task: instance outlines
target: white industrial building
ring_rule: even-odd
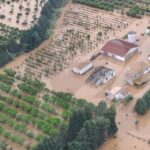
[[[91,63],[85,64],[85,63],[77,67],[73,68],[73,70],[72,71],[77,74],[80,75],[82,75],[89,71],[89,70],[93,68],[93,64]]]
[[[105,55],[107,55],[116,59],[124,62],[125,61],[129,59],[137,52],[138,52],[138,46],[135,44],[125,41],[118,39],[114,39],[109,41],[101,48],[101,53]]]

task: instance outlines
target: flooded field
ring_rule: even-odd
[[[137,116],[133,111],[136,100],[143,95],[143,93],[150,88],[148,83],[139,89],[131,86],[126,85],[124,81],[124,75],[128,68],[140,61],[148,61],[147,57],[150,53],[150,36],[142,35],[147,27],[150,26],[150,18],[146,17],[141,18],[143,19],[136,20],[132,20],[132,18],[126,18],[129,22],[128,27],[122,28],[119,30],[115,29],[115,34],[109,31],[107,37],[103,37],[104,39],[99,43],[94,42],[93,46],[90,50],[85,53],[79,53],[70,59],[67,59],[68,65],[61,71],[47,77],[43,75],[41,76],[40,80],[44,81],[49,89],[59,91],[70,92],[74,94],[78,98],[88,99],[87,101],[97,104],[102,100],[106,100],[104,93],[108,88],[112,88],[116,86],[127,87],[129,91],[134,97],[133,101],[126,106],[124,104],[120,103],[117,104],[117,116],[116,120],[119,128],[118,132],[115,138],[109,139],[103,146],[100,150],[149,150],[150,146],[149,142],[150,138],[149,129],[150,131],[150,112],[144,116]],[[71,70],[75,66],[76,66],[82,62],[88,62],[92,55],[100,51],[101,47],[110,39],[117,38],[121,38],[130,31],[135,31],[137,36],[140,53],[138,53],[125,63],[116,60],[106,56],[100,56],[95,60],[93,62],[94,67],[102,65],[116,70],[116,77],[104,85],[97,87],[92,86],[88,85],[85,81],[90,74],[92,70],[82,76],[74,75]],[[46,49],[47,52],[50,52],[56,48],[60,53],[62,44],[64,47],[66,43],[63,41],[55,47],[51,44],[52,40],[56,42],[64,33],[62,30],[64,19],[65,17],[65,20],[73,15],[74,15],[71,10],[72,8],[75,11],[79,10],[83,8],[83,6],[77,5],[73,8],[74,5],[70,4],[65,7],[64,13],[58,22],[56,26],[56,33],[53,33],[55,37],[50,39],[46,41],[39,47],[32,52],[23,55],[15,59],[0,70],[2,70],[5,68],[12,68],[21,74],[26,73],[26,69],[29,68],[27,61],[30,57],[36,58],[38,52],[42,49]],[[30,68],[32,73],[42,72],[44,68],[36,65],[35,69]],[[78,26],[76,31],[81,30],[87,31],[82,26]],[[87,13],[88,7],[84,6],[83,13]],[[72,21],[65,27],[66,31],[72,24]],[[93,26],[92,14],[89,18],[91,24]],[[93,8],[89,8],[91,14],[95,11]],[[111,15],[111,14],[107,14],[107,18],[106,23]],[[97,33],[99,31],[92,29],[93,33]],[[99,13],[101,16],[104,12],[99,11]],[[50,69],[51,65],[46,64]],[[80,21],[75,16],[74,19]],[[91,38],[95,35],[90,34]],[[114,14],[114,17],[118,16]],[[94,41],[94,38],[91,39]],[[111,101],[107,101],[108,103]]]

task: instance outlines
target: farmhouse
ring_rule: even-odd
[[[91,83],[89,84],[94,85],[99,86],[99,85],[107,83],[109,81],[114,77],[115,77],[116,74],[114,70],[109,68],[103,67],[105,66],[99,66],[101,67],[96,67],[95,69],[88,78],[87,81],[87,83]]]
[[[112,57],[116,59],[124,62],[125,61],[132,57],[138,50],[138,46],[135,44],[125,41],[118,39],[114,39],[109,41],[102,47],[101,52],[101,53]]]
[[[130,68],[128,70],[125,74],[125,82],[131,85],[137,85],[139,86],[147,82],[149,79],[147,76],[147,72],[148,74],[150,71],[150,65],[144,62],[139,62],[135,64]]]
[[[114,87],[114,88],[110,90],[106,90],[105,95],[111,100],[115,99],[116,100],[123,100],[127,98],[130,94],[131,93],[129,93],[127,88],[118,87]]]
[[[76,74],[82,75],[89,71],[89,70],[93,68],[93,64],[92,63],[86,64],[88,63],[84,63],[82,64],[77,67],[73,68],[73,70],[72,71]]]

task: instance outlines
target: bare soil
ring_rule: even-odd
[[[45,4],[46,0],[44,0],[42,3],[42,0],[37,1],[35,0],[25,0],[27,1],[21,0],[17,0],[19,1],[10,1],[0,2],[0,15],[4,15],[5,17],[2,19],[0,19],[0,23],[2,23],[12,27],[16,27],[22,30],[30,28],[37,20],[40,16],[41,11],[44,4]],[[17,16],[20,15],[20,17]]]

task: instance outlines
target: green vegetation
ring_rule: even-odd
[[[146,10],[143,9],[139,6],[135,6],[137,5],[133,6],[132,6],[127,13],[127,15],[132,17],[141,18],[141,15],[144,15]]]
[[[132,99],[133,101],[133,99],[132,95],[129,95],[125,98],[124,103],[126,106]]]
[[[142,1],[144,0],[139,0],[138,2],[135,0],[107,0],[108,1],[104,0],[73,0],[73,2],[74,2],[87,5],[93,7],[100,8],[98,9],[103,9],[109,11],[113,11],[115,9],[119,9],[123,11],[125,11],[122,9],[126,8],[128,9],[127,14],[128,16],[137,17],[142,17],[140,16],[146,14],[144,13],[149,13],[150,11],[149,1],[148,0]]]
[[[2,139],[0,139],[0,150],[6,150],[8,146],[8,144]]]
[[[0,127],[0,135],[5,137],[5,138],[10,140],[20,145],[22,145],[24,141],[25,140],[18,135],[15,135],[10,132],[6,130],[1,126]]]
[[[95,129],[99,117],[108,123],[107,127],[107,137],[114,134],[118,130],[114,121],[115,116],[115,112],[109,108],[108,110],[104,102],[100,103],[98,107],[94,106],[93,104],[89,103],[84,100],[74,98],[72,94],[68,93],[58,92],[52,91],[50,93],[48,89],[46,89],[45,84],[38,80],[34,80],[23,77],[18,78],[18,75],[11,69],[6,70],[0,74],[0,88],[1,92],[0,97],[0,136],[5,139],[8,139],[14,143],[21,145],[23,145],[31,139],[37,143],[42,140],[46,137],[51,138],[55,137],[60,136],[66,139],[70,145],[74,144],[74,140],[78,139],[78,134],[84,127],[86,122],[89,121],[95,124]],[[63,137],[63,133],[68,136]],[[34,130],[38,131],[35,135]],[[31,147],[31,143],[27,146]],[[29,129],[32,125],[32,130]],[[9,129],[8,131],[7,126]],[[99,144],[96,145],[99,146]]]
[[[138,100],[135,106],[135,110],[138,114],[142,115],[146,113],[150,108],[150,90],[146,92],[142,98]]]
[[[105,102],[101,102],[97,108],[96,106],[94,110],[90,108],[89,110],[86,106],[84,110],[74,111],[71,117],[70,116],[69,126],[67,129],[63,129],[59,135],[55,137],[45,138],[33,149],[36,150],[50,150],[48,149],[55,150],[61,150],[59,149],[66,150],[86,150],[84,149],[91,150],[97,150],[105,141],[108,137],[114,135],[117,131],[117,127],[115,121],[115,117],[116,113],[114,107],[107,108]],[[91,115],[94,114],[96,115]]]
[[[16,43],[20,40],[21,34],[21,30],[20,32],[18,28],[10,27],[2,23],[0,23],[0,66],[1,66],[7,62],[15,56],[16,55],[12,55],[18,47],[16,44],[18,44]]]
[[[58,9],[63,5],[66,0],[58,0],[56,1],[52,0],[48,0],[43,8],[41,12],[41,15],[37,22],[31,29],[27,30],[19,31],[19,29],[17,28],[9,27],[1,23],[0,24],[0,34],[1,32],[0,41],[0,66],[4,65],[5,64],[16,56],[24,52],[27,52],[38,46],[41,42],[48,38],[48,31],[53,30],[56,19],[57,18],[59,14]]]
[[[87,5],[90,6],[102,9],[110,11],[113,11],[114,9],[118,9],[118,8],[123,6],[124,5],[129,5],[133,3],[132,1],[122,0],[113,0],[115,1],[110,0],[104,1],[106,0],[73,0],[73,2],[74,2]]]
[[[53,144],[48,139],[52,139],[59,144],[53,145],[55,150],[56,146],[61,146],[65,148],[70,149],[81,146],[86,142],[86,148],[89,144],[87,139],[89,134],[91,135],[91,139],[95,137],[97,138],[96,143],[91,143],[96,148],[104,142],[106,138],[115,134],[117,130],[115,119],[115,109],[112,107],[107,109],[106,102],[101,102],[97,108],[94,104],[89,103],[82,99],[78,99],[74,98],[72,94],[68,93],[50,91],[46,89],[45,84],[38,80],[34,80],[23,77],[18,78],[18,75],[13,70],[9,69],[0,74],[0,114],[0,136],[5,139],[9,139],[11,141],[24,147],[25,144],[32,139],[36,143],[42,140],[35,149],[39,149],[42,150],[43,142],[48,142],[49,144]],[[33,146],[32,143],[27,144],[28,150]],[[92,126],[91,130],[89,130],[90,126]],[[44,141],[46,137],[48,141]],[[76,145],[77,141],[80,145]],[[32,130],[29,129],[32,125]],[[61,140],[66,140],[65,143]],[[35,135],[34,129],[37,133]],[[57,139],[58,137],[63,139]],[[60,150],[60,147],[57,148]],[[28,88],[24,87],[28,86]],[[88,124],[90,125],[88,128]]]

